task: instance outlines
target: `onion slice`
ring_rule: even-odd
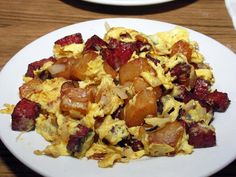
[[[53,75],[59,73],[63,71],[65,71],[66,66],[64,65],[66,64],[55,64],[51,66],[48,68],[48,71]]]

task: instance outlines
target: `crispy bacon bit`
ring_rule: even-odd
[[[178,87],[179,93],[178,95],[175,95],[175,99],[179,101],[181,101],[185,103],[186,103],[192,99],[193,99],[193,93],[192,93],[186,89],[187,88],[183,85],[179,85]]]
[[[185,63],[181,64],[179,64],[175,66],[175,67],[171,69],[170,74],[171,72],[171,76],[175,76],[176,78],[176,82],[180,84],[188,85],[188,81],[190,77],[191,67],[191,66]]]
[[[140,150],[143,149],[144,146],[143,146],[142,142],[136,139],[130,138],[128,142],[126,143],[132,148],[133,152],[134,150],[135,152]]]
[[[131,39],[133,37],[127,32],[125,33],[121,33],[120,36],[121,39],[125,39],[126,38]]]
[[[209,82],[203,79],[199,78],[198,78],[195,83],[195,84],[194,88],[190,91],[188,91],[184,85],[179,85],[179,94],[175,96],[175,99],[182,102],[186,103],[192,99],[199,101],[199,102],[203,108],[204,106],[207,110],[207,112],[212,111],[222,112],[226,111],[230,103],[227,93],[219,92],[216,90],[213,92],[212,93],[209,91],[211,86]]]
[[[206,98],[206,102],[213,107],[214,111],[222,112],[226,111],[226,110],[228,107],[230,103],[230,101],[228,97],[227,93],[219,92],[216,90],[213,92],[208,94]]]
[[[111,114],[112,118],[116,119],[114,118],[120,118],[122,110],[123,110],[123,106],[120,106],[112,115]]]
[[[141,42],[143,41],[138,41],[135,43],[136,49],[136,50],[138,53],[143,52],[149,51],[151,49],[151,45],[149,43]]]
[[[113,67],[112,68],[116,70],[117,69],[121,66],[125,64],[131,57],[131,56],[135,50],[135,47],[133,43],[126,43],[119,41],[115,39],[111,39],[109,42],[108,48],[105,48],[101,50],[101,54],[104,60],[106,60],[109,65]]]
[[[189,61],[191,60],[192,52],[192,48],[191,48],[189,43],[185,41],[181,40],[180,40],[174,44],[171,49],[171,56],[175,55],[177,53],[181,53],[186,56],[187,60]]]
[[[18,102],[15,107],[11,116],[12,118],[12,130],[21,131],[29,131],[34,129],[35,125],[35,120],[39,115],[40,111],[40,107],[39,104],[36,103],[31,101],[24,98]]]
[[[201,99],[205,98],[209,93],[210,85],[211,84],[207,81],[203,79],[199,78],[198,78],[195,83],[194,90],[195,91],[193,91],[196,96]]]
[[[45,70],[40,73],[39,74],[39,78],[43,81],[47,80],[48,79],[52,79],[52,75],[51,74],[48,70]]]
[[[62,38],[56,41],[55,44],[62,46],[73,44],[79,44],[83,43],[83,39],[81,33],[74,33],[76,34],[69,35]]]
[[[94,153],[93,155],[88,157],[88,159],[100,160],[104,159],[104,158],[107,153]]]
[[[207,127],[201,124],[202,123],[198,123],[194,122],[196,123],[190,123],[192,124],[188,125],[187,132],[189,135],[189,141],[188,139],[189,144],[194,146],[196,148],[200,148],[211,147],[216,145],[216,135],[214,130],[209,127]]]
[[[151,61],[156,65],[161,62],[159,61],[161,60],[155,59],[155,58],[150,55],[152,54],[147,53],[146,56],[147,59]]]
[[[84,51],[91,50],[99,51],[103,48],[106,48],[108,45],[106,42],[96,35],[93,35],[92,37],[87,40],[85,44],[85,48]]]
[[[55,62],[56,60],[55,58],[51,57],[47,59],[42,59],[38,61],[36,61],[32,63],[29,64],[28,67],[27,71],[25,75],[26,77],[30,77],[34,78],[35,77],[34,72],[36,70],[41,68],[45,63],[50,61]]]
[[[117,144],[121,147],[123,147],[130,146],[134,152],[141,150],[145,147],[144,146],[141,141],[134,138],[135,137],[130,137],[128,138],[123,139]]]
[[[74,135],[70,135],[69,140],[67,145],[67,149],[71,152],[75,153],[76,152],[78,153],[82,151],[83,150],[83,146],[86,142],[86,141],[90,135],[90,132],[92,132],[92,130],[80,124],[78,126],[78,130]]]
[[[101,126],[105,118],[106,117],[95,117],[95,119],[94,128],[97,129]]]

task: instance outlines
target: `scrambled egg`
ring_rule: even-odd
[[[124,120],[114,119],[113,120],[111,116],[107,116],[101,126],[97,129],[97,133],[98,133],[100,139],[106,138],[112,145],[115,145],[123,139],[127,137],[128,137],[129,133],[128,132],[127,127]]]
[[[176,27],[176,28],[166,32],[159,32],[153,35],[151,35],[149,36],[156,45],[155,45],[158,50],[164,53],[169,53],[170,48],[174,45],[173,44],[180,40],[189,41],[189,34],[186,30],[181,27]]]
[[[82,52],[84,48],[84,44],[72,44],[64,46],[59,46],[61,45],[56,44],[53,49],[54,56],[57,58],[68,57],[76,57]]]
[[[45,81],[40,84],[37,84],[37,91],[34,90],[33,89],[31,94],[30,92],[28,97],[26,97],[26,98],[32,101],[34,101],[40,104],[42,108],[48,111],[49,112],[55,113],[59,108],[58,107],[58,99],[60,96],[60,92],[62,84],[66,81],[64,78],[53,78],[55,79],[47,80]],[[30,85],[32,83],[28,82],[27,81],[26,85]]]

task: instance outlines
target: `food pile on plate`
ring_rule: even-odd
[[[28,69],[23,79],[24,83],[19,89],[20,101],[16,104],[12,113],[12,130],[19,131],[29,131],[34,130],[45,138],[50,144],[42,150],[35,150],[36,155],[46,155],[55,157],[62,156],[71,156],[98,160],[99,167],[111,167],[116,162],[126,162],[146,156],[172,156],[178,154],[191,154],[194,148],[202,148],[216,146],[216,135],[215,130],[211,123],[213,119],[214,112],[224,112],[229,107],[230,101],[227,94],[213,89],[214,77],[211,67],[204,62],[204,56],[199,52],[198,43],[190,41],[188,32],[184,29],[179,27],[167,32],[161,32],[151,35],[146,35],[135,30],[121,27],[109,28],[103,38],[95,35],[85,41],[80,33],[69,35],[57,40],[53,48],[53,56],[29,64]]]

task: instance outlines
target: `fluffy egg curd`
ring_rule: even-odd
[[[211,124],[215,111],[224,112],[230,103],[227,93],[220,92],[211,88],[214,82],[212,68],[204,62],[204,57],[199,51],[198,43],[190,40],[188,30],[178,27],[169,31],[148,35],[135,30],[122,27],[113,27],[108,30],[102,39],[95,35],[85,41],[80,33],[73,34],[57,40],[53,48],[53,56],[49,58],[40,60],[29,64],[28,69],[23,79],[23,83],[19,90],[21,100],[14,106],[8,104],[2,113],[10,113],[12,117],[12,129],[16,131],[27,131],[34,130],[50,143],[45,149],[35,150],[35,154],[55,157],[64,156],[72,156],[79,159],[84,158],[98,160],[98,167],[111,167],[117,162],[124,163],[147,156],[153,157],[162,156],[173,156],[179,154],[191,154],[194,148],[202,148],[216,146],[216,138],[215,129]]]

